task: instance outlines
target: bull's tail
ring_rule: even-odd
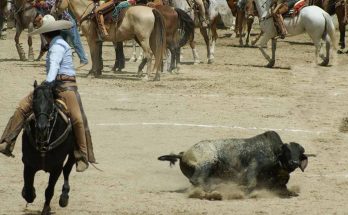
[[[161,67],[162,63],[163,55],[165,54],[166,46],[166,42],[165,25],[163,16],[160,14],[158,10],[154,9],[152,9],[155,19],[154,27],[152,32],[150,36],[150,46],[155,58],[155,61],[154,68],[156,71],[156,78],[160,79],[159,78],[159,71]]]
[[[328,13],[324,12],[323,14],[325,21],[325,29],[323,33],[322,38],[324,40],[326,40],[326,36],[328,35],[330,37],[331,43],[334,49],[336,50],[338,49],[336,41],[335,32],[335,27],[331,17]]]
[[[183,152],[182,152],[177,155],[175,154],[165,155],[158,157],[158,160],[163,161],[168,161],[170,162],[170,166],[175,165],[175,164],[177,161],[182,159]]]
[[[181,47],[184,46],[188,41],[188,40],[192,38],[193,40],[194,34],[195,24],[193,20],[191,18],[184,10],[177,8],[175,8],[176,13],[177,12],[180,23],[180,28],[182,31],[183,32],[181,36],[178,44],[180,48]]]

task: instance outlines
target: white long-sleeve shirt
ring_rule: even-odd
[[[67,42],[60,36],[55,36],[50,43],[49,48],[46,59],[46,69],[47,77],[45,81],[50,82],[54,81],[59,74],[71,76],[75,76],[76,72],[74,68],[71,49]]]

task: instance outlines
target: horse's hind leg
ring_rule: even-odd
[[[321,64],[319,65],[323,66],[327,66],[329,63],[330,56],[331,42],[329,38],[328,37],[327,35],[325,39],[326,45],[326,54],[325,56],[321,56],[322,60],[323,60]]]
[[[208,32],[207,28],[202,28],[201,26],[200,31],[204,39],[206,46],[207,50],[208,64],[213,63],[213,59],[210,59],[211,54],[210,51],[210,44]]]
[[[248,26],[247,33],[246,44],[244,45],[248,47],[249,46],[249,42],[250,34],[254,20],[254,17],[248,17],[247,22],[247,28]]]
[[[191,47],[194,60],[194,63],[195,65],[200,63],[200,61],[198,53],[195,47],[195,42],[193,38],[193,36],[189,43],[190,47]]]
[[[36,172],[36,170],[31,167],[27,165],[25,165],[24,168],[24,186],[22,190],[22,196],[27,202],[28,203],[32,203],[36,197],[35,189],[33,185],[34,181],[34,177]]]
[[[63,169],[64,181],[64,183],[62,189],[62,193],[59,200],[59,205],[62,207],[66,207],[68,204],[70,187],[69,182],[69,176],[73,166],[75,162],[75,160],[74,155],[70,154],[68,160]]]
[[[15,38],[16,48],[19,55],[21,61],[25,61],[26,59],[25,53],[21,43],[19,43],[19,38],[21,34],[22,30],[18,25],[16,28],[16,33]]]
[[[149,79],[151,75],[152,56],[151,47],[150,49],[149,39],[145,39],[145,40],[140,41],[140,44],[144,52],[145,58],[144,58],[139,66],[139,70],[141,65],[142,65],[142,68],[145,64],[146,62],[147,66],[147,75],[142,79],[145,80],[149,80]],[[138,69],[138,73],[139,75],[139,71]]]
[[[62,171],[62,169],[61,167],[57,167],[50,172],[49,182],[48,186],[45,191],[45,203],[43,209],[41,213],[42,215],[46,215],[50,214],[51,209],[50,207],[50,203],[52,198],[54,194],[54,189],[57,181]]]
[[[34,61],[34,53],[32,45],[32,37],[30,36],[28,36],[28,44],[29,48],[28,55],[28,60],[30,61]],[[32,30],[33,32],[33,23],[30,23],[28,28],[30,33]]]

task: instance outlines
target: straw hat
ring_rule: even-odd
[[[33,35],[45,33],[58,30],[62,30],[71,28],[73,25],[70,21],[62,20],[60,20],[56,21],[54,17],[51,15],[45,15],[42,19],[42,26],[37,29],[29,33],[30,36]]]

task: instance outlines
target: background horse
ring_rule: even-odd
[[[332,16],[332,15],[336,14],[339,26],[340,36],[339,44],[341,49],[345,49],[345,27],[347,23],[347,4],[345,0],[309,0],[309,5],[315,5],[322,8]]]
[[[245,45],[245,46],[249,46],[249,42],[250,34],[254,21],[254,17],[257,16],[257,13],[254,8],[255,8],[253,4],[253,0],[248,0],[242,1],[243,5],[239,6],[237,4],[238,0],[227,0],[227,3],[232,13],[236,18],[235,25],[235,29],[236,37],[239,37],[239,43],[242,47],[244,45],[243,38],[243,29],[246,23],[247,29]],[[257,37],[257,40],[252,42],[252,45],[254,45],[258,39]]]
[[[145,57],[139,66],[138,71],[139,77],[142,73],[143,68],[147,63],[147,73],[143,80],[148,80],[151,73],[152,56],[155,55],[155,63],[153,68],[156,72],[155,80],[160,80],[160,71],[162,60],[166,45],[164,21],[162,15],[157,10],[143,6],[134,6],[127,9],[122,20],[115,22],[114,21],[104,23],[109,30],[109,37],[105,41],[117,42],[121,42],[126,40],[135,39],[141,46],[144,52]],[[101,75],[103,67],[102,56],[102,47],[99,42],[98,28],[95,20],[88,19],[81,24],[82,31],[87,38],[92,61],[92,68],[91,72],[97,77]],[[58,0],[56,7],[60,12],[68,8],[78,20],[91,13],[94,6],[93,2],[88,4],[88,1],[72,0]]]
[[[34,21],[37,14],[36,8],[29,2],[26,0],[13,0],[13,3],[12,10],[16,23],[16,33],[15,38],[16,48],[20,58],[22,61],[26,60],[26,55],[21,43],[19,43],[19,38],[21,34],[24,29],[28,29],[30,33],[32,30],[33,32],[34,25]],[[32,37],[28,35],[28,46],[29,44],[28,60],[33,61],[34,59],[34,53],[32,45]]]
[[[10,9],[11,5],[9,1],[7,0],[4,0],[0,1],[0,36],[2,36],[1,34],[3,29],[4,23],[10,12]]]
[[[71,128],[70,121],[63,119],[62,114],[59,113],[58,108],[54,103],[54,97],[52,92],[52,88],[46,85],[37,86],[36,80],[34,84],[33,102],[32,107],[35,117],[31,117],[26,123],[22,138],[22,146],[23,156],[22,160],[24,164],[24,186],[22,192],[22,196],[28,203],[32,203],[36,197],[35,189],[33,185],[36,172],[42,170],[50,173],[48,186],[45,192],[45,201],[42,213],[43,215],[50,214],[50,203],[54,193],[55,185],[62,171],[64,175],[64,183],[59,202],[60,206],[64,207],[68,205],[69,193],[70,188],[69,183],[69,175],[75,162],[73,151],[74,149],[74,137]],[[67,161],[63,168],[63,163],[67,156],[69,156]]]
[[[315,58],[317,62],[318,53],[323,62],[319,65],[326,66],[329,62],[331,42],[335,45],[335,28],[331,18],[329,14],[320,8],[316,6],[309,6],[304,8],[294,17],[286,17],[284,20],[285,25],[289,35],[296,35],[304,33],[308,33],[313,42],[316,49],[315,54]],[[271,0],[254,0],[259,15],[260,23],[260,27],[264,33],[260,39],[259,48],[263,55],[268,61],[267,67],[273,67],[275,63],[276,40],[277,32],[275,28],[273,19],[270,13],[270,9],[272,2]],[[272,38],[272,58],[263,49]],[[322,39],[326,44],[326,56],[320,54]]]

